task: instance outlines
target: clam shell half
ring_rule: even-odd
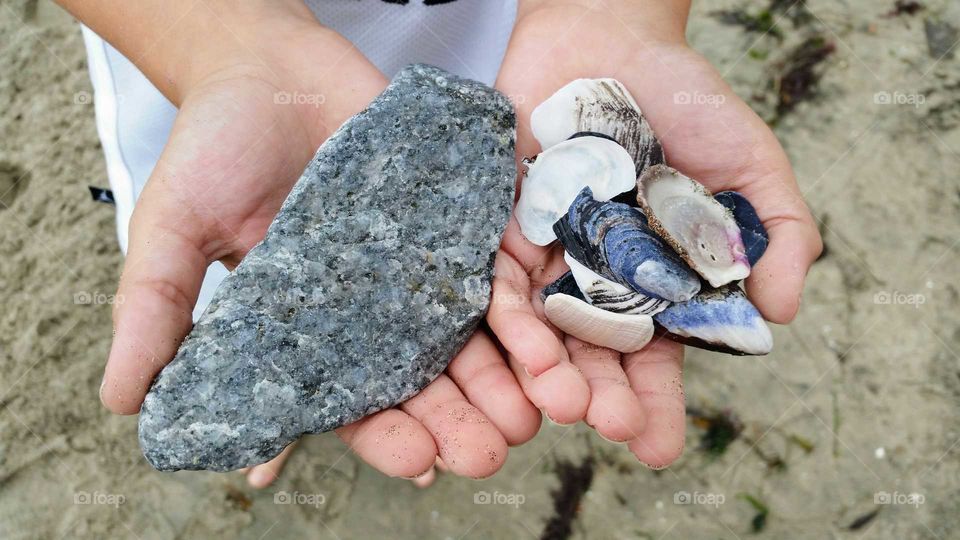
[[[626,150],[617,143],[602,137],[584,136],[565,141],[546,150],[528,163],[515,213],[523,235],[535,245],[546,246],[556,239],[553,225],[566,214],[571,204],[584,187],[589,187],[597,200],[608,200],[632,189],[635,184],[635,179],[633,162]]]
[[[580,132],[595,132],[611,137],[628,151],[635,164],[635,174],[639,174],[650,165],[664,163],[663,149],[630,92],[617,80],[610,78],[596,79],[577,79],[567,84],[538,106],[531,114],[531,130],[544,151]]]
[[[635,352],[643,348],[652,339],[654,328],[653,319],[647,315],[614,313],[601,309],[569,295],[558,293],[547,297],[544,304],[545,314],[549,321],[562,331],[583,341],[625,353]]]

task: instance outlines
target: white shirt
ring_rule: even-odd
[[[456,74],[492,85],[499,70],[516,17],[516,0],[304,0],[320,22],[344,35],[375,65],[390,78],[407,64],[421,62],[437,66]],[[98,131],[104,151],[110,185],[116,199],[118,239],[123,253],[127,248],[127,230],[134,206],[156,163],[171,131],[176,109],[128,59],[85,26],[83,32],[93,89]],[[194,314],[195,321],[209,303],[215,289],[228,272],[220,263],[214,263],[208,270]]]

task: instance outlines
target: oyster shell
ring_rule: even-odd
[[[582,136],[562,142],[544,151],[534,159],[526,162],[528,169],[523,180],[521,192],[515,211],[523,235],[534,244],[544,246],[557,239],[552,226],[566,214],[571,203],[585,186],[589,186],[598,200],[607,200],[632,189],[635,184],[634,165],[628,153],[617,143],[602,137]]]
[[[714,198],[730,211],[739,226],[747,257],[751,267],[761,258],[766,249],[769,242],[768,234],[753,206],[743,195],[735,191],[725,191],[715,194]]]
[[[627,150],[635,163],[635,175],[639,175],[648,166],[664,162],[664,154],[660,144],[633,97],[619,81],[611,78],[598,79],[577,79],[564,86],[533,110],[531,117],[531,129],[534,136],[545,150],[566,140],[578,132],[595,132],[611,137]]]
[[[646,170],[638,181],[638,201],[643,209],[652,229],[670,244],[686,262],[715,288],[747,277],[750,272],[750,265],[741,236],[740,228],[729,210],[716,200],[703,185],[664,165],[656,165]]]
[[[544,304],[545,314],[548,320],[563,332],[590,343],[625,353],[635,352],[643,348],[652,339],[654,328],[653,320],[649,315],[615,313],[603,310],[575,297],[560,292],[547,297]]]
[[[667,331],[666,337],[696,347],[737,355],[766,355],[772,350],[773,340],[770,330],[761,315],[735,283],[714,289],[707,289],[688,301],[673,304],[654,316],[654,320]]]
[[[566,216],[554,225],[556,235],[569,255],[597,274],[646,296],[676,302],[691,299],[700,290],[700,281],[696,274],[682,262],[674,251],[649,228],[643,214],[637,209],[621,203],[597,201],[589,188],[584,188],[571,204]]]

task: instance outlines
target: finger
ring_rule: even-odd
[[[765,319],[778,324],[786,324],[793,320],[799,310],[803,288],[807,273],[822,251],[822,240],[812,220],[788,220],[778,222],[767,229],[770,240],[767,250],[754,267],[745,283],[748,296],[761,312]]]
[[[417,395],[401,405],[402,409],[415,419],[419,420],[434,438],[439,456],[454,474],[474,478],[485,478],[499,470],[507,456],[507,443],[494,424],[479,410],[468,402],[463,394],[448,376],[442,375]]]
[[[266,463],[250,467],[247,476],[247,480],[250,485],[255,488],[260,489],[267,487],[276,480],[297,444],[297,441],[286,447],[278,456]]]
[[[172,209],[164,202],[145,194],[138,204],[131,221],[129,246],[114,308],[114,336],[100,392],[101,400],[108,409],[119,414],[136,414],[154,377],[173,358],[182,340],[192,327],[192,313],[208,263],[198,247],[199,242],[190,230],[198,225],[184,226],[184,219],[190,218],[190,213]]]
[[[640,435],[628,442],[628,447],[641,462],[652,468],[663,468],[674,462],[683,452],[685,429],[685,408],[682,379],[683,346],[663,338],[655,337],[648,346],[638,352],[625,355],[623,364],[624,370],[646,416],[646,424]]]
[[[433,466],[437,453],[435,442],[429,431],[419,422],[403,411],[396,409],[388,409],[372,415],[336,430],[337,435],[362,459],[372,467],[391,477],[415,478],[426,474]]]
[[[451,379],[461,390],[469,402],[476,406],[498,429],[509,445],[519,445],[531,439],[538,432],[541,422],[540,412],[529,402],[496,346],[484,331],[477,331],[451,363],[446,372]]]
[[[758,156],[751,167],[737,175],[733,184],[754,206],[769,235],[768,249],[753,268],[746,284],[748,295],[767,320],[781,324],[790,322],[798,311],[806,273],[822,252],[822,243],[818,229],[798,187],[788,159],[774,136],[767,129],[765,135],[760,137],[751,155]]]
[[[503,346],[523,367],[531,376],[537,376],[567,360],[567,354],[561,342],[553,332],[537,315],[531,303],[531,285],[527,273],[516,259],[502,250],[496,256],[492,298],[487,317],[487,322]]]
[[[631,388],[629,381],[620,363],[621,355],[616,351],[584,342],[568,335],[565,339],[572,363],[582,372],[588,384],[590,392],[590,403],[584,420],[603,437],[613,442],[622,442],[639,437],[644,430],[646,421],[644,412],[640,400]]]
[[[591,397],[589,387],[581,372],[569,361],[564,361],[536,377],[531,377],[520,363],[512,355],[508,355],[508,362],[527,399],[543,412],[551,422],[561,425],[571,425],[583,419],[588,409]]]

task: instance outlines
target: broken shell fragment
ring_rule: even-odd
[[[653,315],[662,311],[669,305],[669,301],[641,294],[621,284],[607,279],[594,272],[566,253],[563,258],[571,269],[571,274],[581,294],[591,304],[604,310],[619,313]]]
[[[557,294],[565,294],[582,300],[587,301],[579,287],[571,271],[568,271],[559,278],[542,289],[540,294],[541,300],[545,301],[550,296]]]
[[[715,288],[747,277],[750,272],[750,265],[741,236],[740,228],[729,210],[717,201],[703,185],[664,165],[656,165],[646,170],[638,181],[638,201],[642,207],[652,229],[669,243],[686,262]]]
[[[635,185],[634,163],[625,149],[615,142],[601,137],[583,136],[560,143],[539,154],[534,160],[529,161],[515,213],[524,236],[534,244],[544,246],[556,239],[553,229],[554,223],[565,215],[571,203],[585,186],[590,187],[598,200],[606,200],[633,189]]]
[[[735,191],[724,191],[717,194],[713,197],[731,212],[740,229],[742,239],[748,260],[751,266],[755,265],[765,251],[769,242],[768,234],[753,206],[743,195]]]
[[[571,205],[565,217],[556,223],[554,227],[557,236],[569,255],[600,276],[623,285],[646,296],[676,302],[691,299],[700,290],[700,281],[697,275],[683,263],[674,251],[649,228],[643,215],[638,209],[624,204],[608,201],[604,202],[594,199],[589,188],[584,188]]]
[[[634,99],[623,85],[615,79],[600,79],[577,79],[563,87],[537,107],[531,114],[531,130],[544,150],[562,142],[579,132],[595,132],[611,137],[627,150],[634,162],[636,176],[649,166],[664,162],[663,149]]]
[[[615,313],[606,311],[567,294],[558,293],[547,297],[544,305],[546,318],[563,332],[584,341],[625,353],[630,353],[640,350],[651,340],[654,328],[653,320],[649,315]]]
[[[717,289],[705,290],[689,301],[672,304],[660,313],[654,316],[654,320],[667,331],[666,337],[691,346],[737,355],[766,355],[772,350],[773,339],[769,328],[760,314],[737,285],[731,284]]]

